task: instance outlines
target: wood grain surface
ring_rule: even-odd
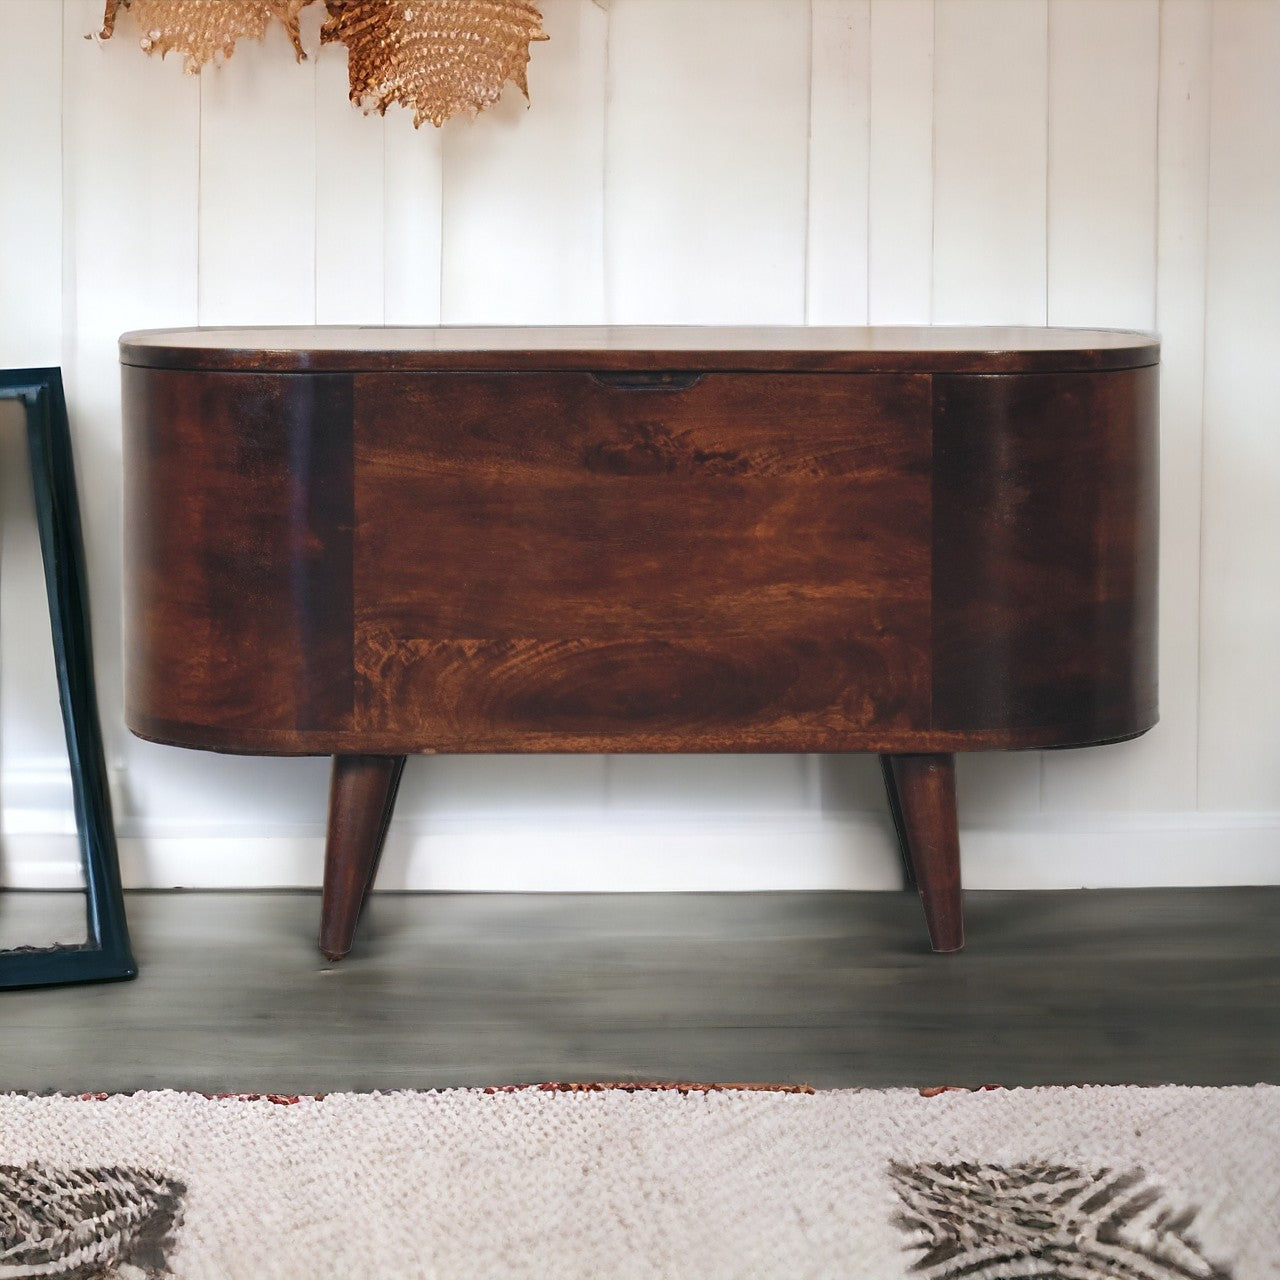
[[[391,819],[405,763],[405,756],[392,757],[343,755],[335,757],[332,765],[319,949],[328,960],[338,960],[349,952],[363,902],[374,880]]]
[[[584,374],[367,376],[357,378],[356,729],[440,751],[548,749],[706,750],[706,741],[801,751],[842,744],[851,730],[928,727],[929,385],[923,376],[827,379],[792,375],[708,376],[685,388],[608,385]]]
[[[1117,330],[1010,327],[913,326],[877,327],[648,325],[644,326],[383,327],[197,328],[126,333],[120,340],[121,362],[142,367],[235,371],[423,372],[654,371],[899,373],[908,372],[1039,372],[1140,367],[1158,362],[1159,342],[1153,335]]]
[[[126,368],[129,724],[144,737],[216,750],[318,754],[514,751],[867,751],[924,753],[1092,743],[1141,733],[1155,720],[1155,368],[1027,374],[726,372],[636,368],[590,372],[285,374]],[[1126,350],[1121,334],[1101,351]]]
[[[901,754],[890,757],[893,786],[889,806],[910,867],[909,879],[918,888],[933,951],[947,954],[963,949],[964,937],[960,852],[957,823],[954,755],[948,754]]]
[[[1275,943],[1280,886],[1240,888],[966,892],[969,947],[945,958],[929,954],[913,894],[847,893],[372,894],[358,949],[336,967],[309,948],[318,904],[316,893],[133,893],[125,895],[141,968],[134,983],[5,994],[0,1089],[43,1093],[152,1088],[303,1093],[486,1086],[529,1081],[674,1080],[805,1082],[817,1088],[1004,1084],[1280,1084],[1280,956]],[[0,899],[19,937],[39,936],[62,894],[7,892]]]

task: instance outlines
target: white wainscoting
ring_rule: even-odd
[[[0,366],[61,364],[67,381],[87,536],[100,698],[127,882],[138,886],[317,884],[327,776],[324,761],[255,761],[169,750],[131,739],[122,724],[119,333],[128,328],[203,323],[674,322],[1079,324],[1160,329],[1163,336],[1161,724],[1142,740],[1098,751],[965,758],[960,776],[966,882],[976,887],[1280,882],[1280,130],[1280,3],[1262,0],[542,0],[550,41],[533,47],[530,110],[515,89],[490,113],[415,132],[403,111],[366,119],[346,104],[344,51],[317,48],[318,7],[303,24],[312,59],[297,66],[280,31],[197,79],[142,55],[127,36],[96,43],[102,0],[0,0]],[[385,887],[548,889],[888,887],[896,872],[874,761],[800,757],[503,759],[412,762],[380,881]],[[38,564],[17,436],[7,415],[0,444],[0,884],[70,884],[77,866]]]

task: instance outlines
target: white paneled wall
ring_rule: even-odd
[[[1280,4],[1226,0],[1214,7],[1210,72],[1209,178],[1206,275],[1202,543],[1199,797],[1205,807],[1239,809],[1274,806],[1280,739],[1267,731],[1280,709],[1280,681],[1277,677],[1280,627],[1280,508],[1272,478],[1280,473],[1280,222],[1280,74]]]
[[[866,73],[874,128],[869,129],[868,167],[865,182],[867,192],[868,322],[872,324],[925,324],[932,321],[934,193],[934,0],[899,0],[898,4],[881,1],[871,6],[869,66]]]
[[[871,0],[812,0],[809,111],[805,323],[813,325],[864,325],[868,323],[870,110]]]
[[[139,53],[126,18],[113,42],[94,42],[102,0],[0,0],[0,366],[60,364],[67,380],[87,533],[102,709],[127,881],[138,885],[318,883],[327,762],[245,760],[164,749],[131,739],[122,724],[120,616],[120,421],[115,339],[125,328],[202,323],[1014,323],[1159,328],[1162,333],[1162,723],[1142,740],[1096,751],[965,758],[961,775],[966,878],[972,886],[1280,882],[1280,512],[1280,2],[1258,0],[542,0],[550,41],[533,46],[530,109],[515,89],[480,118],[414,131],[405,112],[365,118],[346,102],[344,51],[318,47],[318,6],[303,21],[310,58],[299,66],[280,30],[197,79]],[[389,887],[674,889],[891,886],[896,869],[874,761],[863,758],[521,757],[411,761],[380,883]],[[69,797],[16,418],[0,416],[0,798],[5,803],[0,883],[57,884],[76,880]]]
[[[63,244],[62,65],[63,16],[60,5],[0,6],[4,35],[0,42],[0,253],[0,367],[56,363],[62,356],[66,299]],[[43,581],[30,487],[24,475],[26,448],[15,404],[0,403],[0,804],[4,807],[5,848],[0,849],[0,875],[11,876],[9,846],[60,857],[65,848],[70,791],[50,653],[43,648]],[[61,833],[61,839],[44,839],[50,830]]]

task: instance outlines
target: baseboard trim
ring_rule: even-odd
[[[377,884],[385,890],[568,892],[830,890],[884,890],[901,884],[888,820],[878,815],[760,815],[749,819],[627,814],[588,818],[542,814],[521,817],[453,815],[392,828]],[[962,829],[964,879],[967,888],[1043,889],[1280,884],[1280,814],[1166,813],[1151,815],[1030,815],[966,823]],[[119,839],[123,880],[132,889],[317,887],[323,863],[323,831],[317,826],[271,831],[124,830]],[[26,823],[7,829],[0,857],[0,884],[14,888],[73,888],[81,884],[78,844],[72,831],[35,831]]]

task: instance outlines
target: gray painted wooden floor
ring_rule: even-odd
[[[314,893],[131,894],[128,908],[142,975],[134,983],[0,993],[0,1089],[116,1092],[158,1086],[208,1091],[305,1092],[481,1085],[549,1080],[654,1080],[805,1082],[820,1087],[1003,1083],[1280,1083],[1280,888],[1238,889],[968,894],[969,949],[945,958],[927,953],[918,902],[906,894],[824,893],[642,895],[375,895],[351,958],[330,967],[313,948],[319,901]],[[7,893],[0,904],[9,936],[67,907],[64,895]]]

